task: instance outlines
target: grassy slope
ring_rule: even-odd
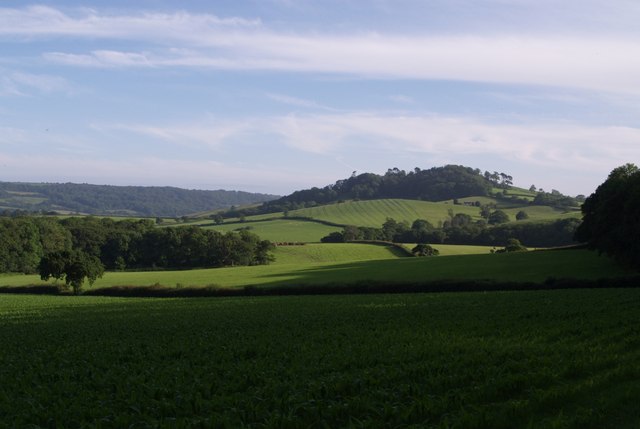
[[[380,227],[388,217],[393,218],[398,221],[406,221],[410,223],[417,219],[425,219],[436,225],[448,218],[448,210],[452,209],[455,213],[466,213],[476,219],[480,219],[478,208],[459,205],[412,200],[394,199],[380,199],[382,200],[351,201],[335,204],[291,211],[289,216],[305,216],[337,223],[373,227]]]
[[[321,238],[332,232],[341,230],[341,228],[329,226],[313,222],[285,219],[260,222],[253,222],[213,225],[209,222],[204,228],[223,232],[230,231],[245,227],[251,227],[250,231],[258,235],[262,238],[275,242],[319,242]]]
[[[449,217],[449,210],[470,215],[474,220],[480,220],[479,208],[465,205],[453,205],[451,201],[436,202],[396,199],[383,199],[379,200],[352,201],[290,211],[288,215],[306,217],[340,224],[373,227],[380,227],[389,216],[399,221],[405,221],[411,224],[415,219],[426,219],[436,226]],[[580,212],[567,212],[547,206],[528,206],[522,207],[505,202],[498,202],[498,207],[502,208],[514,222],[517,211],[524,210],[529,214],[531,221],[553,220],[566,217],[580,217]],[[487,197],[470,197],[459,200],[472,202],[479,201],[483,204],[497,201]],[[247,217],[247,220],[260,220],[278,217],[282,218],[282,213]]]
[[[426,282],[434,280],[479,280],[484,279],[502,281],[542,282],[549,277],[587,279],[622,276],[628,274],[606,258],[585,250],[569,250],[565,251],[542,251],[506,254],[443,256],[431,258],[411,258],[332,262],[276,263],[271,265],[250,267],[237,267],[183,271],[147,272],[120,272],[108,273],[96,282],[95,287],[104,287],[120,285],[148,285],[157,283],[172,287],[177,284],[200,286],[214,284],[226,287],[236,287],[248,285],[258,285],[266,287],[270,285],[340,283],[368,280],[396,282]],[[31,284],[42,284],[38,276],[0,276],[0,285],[17,286]]]
[[[637,401],[640,391],[639,289],[440,294],[244,298],[226,299],[125,299],[5,295],[0,298],[0,400],[0,427],[115,427],[256,427],[273,428],[314,427],[587,428],[637,428],[640,423]]]

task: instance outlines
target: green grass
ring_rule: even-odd
[[[493,246],[463,245],[462,245],[431,244],[431,246],[435,248],[440,252],[440,256],[462,255],[479,254],[486,254],[490,253],[492,249],[496,248]],[[406,245],[410,248],[414,245]]]
[[[214,284],[224,287],[239,287],[249,285],[258,285],[262,287],[285,285],[343,283],[371,280],[378,282],[424,282],[442,280],[491,280],[503,282],[542,282],[550,277],[561,278],[594,279],[629,275],[608,259],[586,250],[567,250],[563,251],[541,251],[505,254],[486,254],[443,256],[428,258],[414,258],[384,259],[372,261],[321,262],[279,263],[264,266],[223,268],[181,271],[131,272],[107,272],[102,279],[98,279],[94,287],[104,287],[124,285],[141,286],[158,283],[168,286],[179,284],[186,286],[202,286]],[[0,276],[0,286],[19,286],[33,284],[43,284],[37,276]],[[285,260],[292,260],[293,256],[284,256]]]
[[[380,199],[382,200],[351,201],[335,204],[289,211],[289,216],[303,216],[343,224],[380,228],[387,218],[393,218],[398,221],[406,221],[410,224],[417,219],[425,219],[437,226],[439,222],[448,219],[448,210],[452,209],[455,213],[464,213],[468,214],[476,219],[480,219],[478,208],[459,205],[412,200],[394,199]]]
[[[330,244],[307,244],[303,246],[279,246],[275,249],[274,254],[276,258],[275,264],[280,265],[285,265],[294,264],[298,266],[319,263],[336,263],[348,261],[366,261],[386,259],[394,259],[407,256],[392,246],[375,245],[356,243],[332,243]]]
[[[548,206],[541,206],[536,205],[532,206],[511,208],[504,208],[503,211],[508,214],[511,221],[516,221],[516,214],[521,210],[526,212],[529,217],[526,221],[542,221],[559,219],[572,218],[581,219],[582,215],[580,211],[574,210],[569,211]]]
[[[343,228],[329,226],[318,223],[298,220],[284,219],[259,222],[250,222],[216,225],[203,226],[204,229],[209,229],[222,232],[232,231],[240,228],[249,227],[250,231],[258,235],[263,239],[269,240],[273,242],[319,242],[321,238],[332,232],[341,230]]]
[[[1,296],[0,306],[0,428],[21,427],[122,427],[313,428],[336,427],[371,428],[403,427],[428,428],[630,428],[639,426],[640,366],[640,289],[590,290],[446,294],[286,297],[214,299],[118,299],[86,297]]]

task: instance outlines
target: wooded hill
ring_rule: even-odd
[[[215,190],[189,190],[171,187],[114,186],[66,183],[24,183],[0,182],[0,211],[4,210],[49,211],[94,214],[95,215],[116,215],[154,217],[176,217],[203,211],[219,209],[264,202],[278,197],[273,195],[237,191]]]
[[[323,187],[296,191],[287,196],[265,202],[260,206],[226,213],[227,217],[281,212],[351,200],[396,199],[404,199],[430,201],[434,202],[461,199],[467,197],[483,197],[487,196],[509,200],[515,203],[541,205],[566,208],[571,207],[576,208],[580,206],[582,198],[572,198],[554,190],[549,193],[537,189],[520,196],[507,192],[512,189],[513,177],[504,173],[490,172],[457,165],[447,165],[423,170],[418,168],[408,172],[396,168],[390,169],[383,175],[371,173],[353,174],[348,178]]]

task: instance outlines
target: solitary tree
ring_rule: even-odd
[[[92,286],[97,278],[102,277],[104,271],[104,267],[98,257],[89,254],[75,250],[76,251],[66,251],[51,253],[44,256],[41,260],[39,267],[39,273],[42,280],[46,281],[52,278],[59,280],[64,279],[66,288],[71,286],[74,294],[78,295],[86,278]]]
[[[520,210],[516,215],[516,220],[524,220],[529,218],[529,216],[526,211],[522,210]]]
[[[488,219],[488,223],[493,225],[503,223],[505,223],[509,221],[509,217],[504,211],[500,210],[496,210],[489,215]]]

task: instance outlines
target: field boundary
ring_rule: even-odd
[[[146,286],[115,286],[86,290],[80,295],[91,296],[167,298],[228,297],[256,296],[341,295],[421,293],[466,292],[493,292],[578,289],[640,288],[640,275],[635,276],[592,280],[566,278],[562,279],[549,278],[542,282],[501,282],[489,280],[454,281],[445,280],[421,283],[361,281],[346,283],[306,284],[265,287],[258,285],[250,285],[239,288],[227,288],[214,285],[202,287],[191,287],[177,288],[157,284]],[[30,286],[0,287],[0,293],[15,294],[71,295],[69,291],[60,290],[57,286],[34,285]]]

